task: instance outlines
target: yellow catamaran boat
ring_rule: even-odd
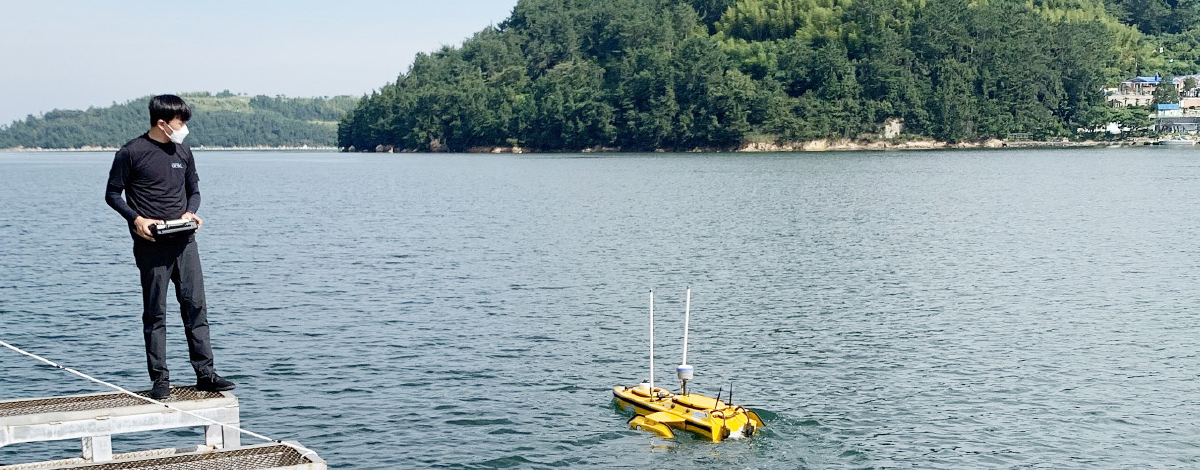
[[[650,356],[651,370],[649,380],[633,387],[615,386],[613,390],[615,402],[623,409],[636,415],[629,420],[630,428],[649,431],[665,438],[674,438],[673,428],[696,433],[709,439],[713,442],[751,436],[765,424],[755,412],[720,400],[721,391],[715,398],[687,392],[687,382],[693,378],[694,367],[687,364],[687,340],[690,317],[690,286],[687,293],[682,364],[677,367],[677,375],[681,383],[681,390],[678,394],[654,386],[654,365],[653,292],[650,293]],[[727,400],[732,403],[732,384]]]

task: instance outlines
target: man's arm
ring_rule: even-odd
[[[116,154],[110,173],[105,196],[106,203],[133,225],[138,235],[150,241],[155,241],[150,231],[150,226],[160,222],[153,219],[142,218],[120,195],[126,188],[131,166],[131,162],[129,156],[126,152],[119,150]]]
[[[138,216],[137,212],[131,208],[121,195],[125,188],[129,175],[131,163],[128,154],[123,151],[118,151],[115,157],[110,172],[105,197],[106,203],[115,210],[128,221],[132,223]]]
[[[197,224],[198,229],[203,223],[201,218],[195,215],[200,205],[201,199],[200,193],[198,187],[199,179],[195,167],[195,161],[189,149],[189,155],[187,168],[185,176],[185,191],[187,200],[186,211],[180,218],[194,220]]]

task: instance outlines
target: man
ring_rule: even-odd
[[[236,385],[216,374],[210,341],[201,267],[194,233],[174,237],[156,236],[152,227],[169,219],[189,219],[201,227],[203,220],[195,214],[201,202],[193,153],[182,143],[188,132],[186,125],[191,116],[190,108],[179,96],[161,95],[151,98],[149,109],[151,127],[148,132],[128,142],[116,152],[107,185],[106,202],[126,219],[134,241],[133,252],[140,274],[143,296],[143,328],[148,370],[152,383],[151,398],[166,399],[171,394],[166,357],[166,306],[169,283],[174,282],[188,344],[190,360],[198,378],[196,388],[203,391],[222,391],[234,389]]]

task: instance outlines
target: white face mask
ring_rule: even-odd
[[[177,130],[173,130],[168,123],[165,126],[166,130],[170,130],[174,132],[167,135],[170,140],[176,144],[182,144],[187,135],[188,135],[189,131],[185,123],[181,128]]]

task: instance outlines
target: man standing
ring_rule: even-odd
[[[169,284],[173,281],[187,338],[190,360],[197,375],[197,389],[204,391],[222,391],[234,389],[236,385],[216,374],[210,340],[201,266],[194,234],[190,233],[176,237],[156,236],[152,227],[169,219],[188,219],[200,226],[204,222],[196,215],[200,202],[197,173],[191,149],[181,144],[188,132],[186,125],[191,116],[190,108],[179,96],[161,95],[151,98],[149,105],[151,127],[148,132],[128,142],[116,152],[107,185],[106,202],[126,219],[134,241],[133,252],[140,275],[143,297],[143,329],[149,376],[153,384],[150,395],[154,399],[167,399],[171,394],[166,357],[166,305]]]

